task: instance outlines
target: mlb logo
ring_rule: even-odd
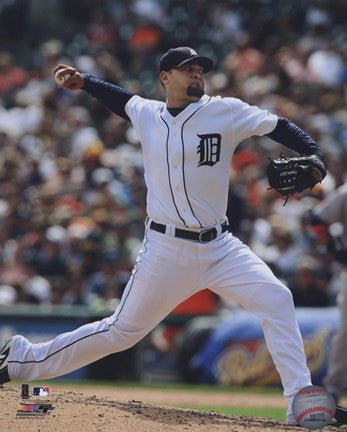
[[[49,395],[49,391],[50,392],[48,387],[34,387],[33,390],[33,394],[34,396],[38,396],[45,397]]]

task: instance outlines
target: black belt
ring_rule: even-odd
[[[216,228],[207,229],[199,232],[191,231],[178,228],[175,228],[175,237],[187,239],[197,241],[201,243],[205,243],[209,242],[213,240],[217,237],[218,233]],[[158,223],[152,221],[150,224],[150,229],[151,229],[164,234],[166,233],[166,225]],[[228,224],[224,222],[221,226],[221,231],[222,233],[228,230]]]

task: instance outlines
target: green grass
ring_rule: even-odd
[[[226,407],[204,406],[189,406],[188,408],[205,411],[212,412],[220,413],[230,415],[244,416],[251,417],[260,417],[273,419],[285,421],[286,412],[284,408],[268,407]]]

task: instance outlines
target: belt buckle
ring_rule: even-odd
[[[217,236],[217,230],[213,228],[211,229],[207,229],[200,232],[199,231],[198,240],[201,243],[206,243],[216,238]],[[208,234],[207,236],[205,235]]]

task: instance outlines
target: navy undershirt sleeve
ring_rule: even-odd
[[[310,155],[315,154],[322,158],[323,156],[319,147],[312,138],[296,125],[288,119],[283,117],[279,117],[277,125],[273,131],[266,135],[272,139],[302,155]]]
[[[117,85],[106,82],[102,80],[96,78],[88,74],[83,74],[84,80],[84,85],[82,89],[94,97],[114,113],[126,120],[130,120],[125,111],[125,106],[128,101],[134,96],[134,94],[123,88]]]

